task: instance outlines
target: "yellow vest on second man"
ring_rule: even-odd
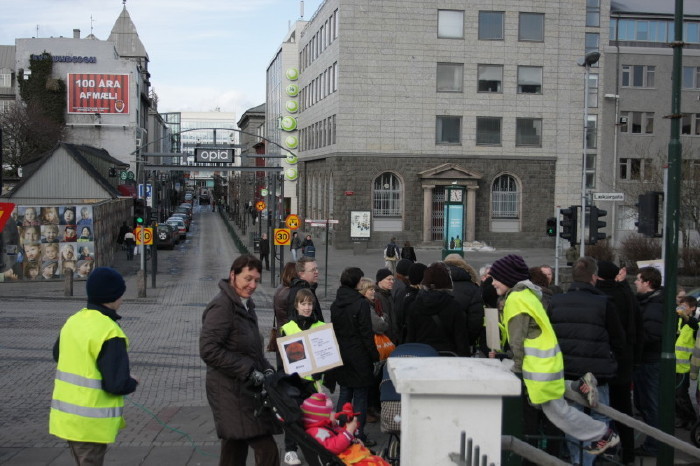
[[[676,369],[676,373],[690,373],[690,359],[695,343],[695,338],[693,329],[688,325],[684,323],[683,319],[679,319],[678,325],[679,333],[675,345]]]

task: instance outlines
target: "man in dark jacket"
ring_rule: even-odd
[[[379,361],[379,354],[377,350],[372,329],[369,301],[355,289],[364,274],[360,268],[351,267],[344,270],[340,279],[341,285],[337,292],[336,298],[331,307],[331,320],[343,363],[343,366],[331,370],[328,374],[328,378],[340,386],[336,412],[340,412],[345,402],[350,402],[359,413],[359,437],[367,447],[376,445],[375,441],[368,440],[364,432],[368,403],[369,387],[375,383],[374,363]]]
[[[451,293],[453,286],[449,270],[445,264],[441,262],[432,263],[425,271],[420,290],[409,311],[406,343],[422,343],[430,345],[438,351],[454,353],[458,356],[470,356],[468,341],[466,316],[459,303]]]
[[[395,315],[405,312],[404,311],[403,305],[407,289],[409,285],[408,272],[413,261],[406,259],[402,259],[397,262],[396,269],[395,280],[391,292],[392,302],[393,300],[392,306]],[[398,329],[394,327],[393,331],[396,332]]]
[[[610,401],[610,406],[615,409],[630,416],[633,416],[631,392],[632,376],[636,357],[639,353],[640,343],[640,332],[639,305],[627,281],[616,281],[620,270],[614,263],[607,261],[599,261],[596,288],[606,294],[614,304],[625,334],[625,344],[621,355],[617,357],[618,368],[617,377],[609,381]],[[620,436],[622,449],[622,463],[627,464],[634,462],[634,432],[632,428],[622,423],[617,423],[617,428]]]
[[[468,344],[471,349],[474,349],[480,336],[484,328],[484,303],[482,297],[481,289],[478,283],[479,278],[477,273],[462,257],[457,254],[449,254],[445,259],[444,263],[448,266],[453,284],[453,294],[465,314],[467,324]]]
[[[296,261],[296,269],[297,277],[292,280],[287,300],[288,316],[296,316],[297,312],[294,306],[294,300],[299,289],[306,288],[310,289],[314,295],[314,314],[317,320],[325,323],[319,301],[315,294],[318,283],[319,272],[317,262],[313,257],[303,256]]]
[[[573,282],[566,293],[553,295],[550,300],[548,313],[564,359],[564,375],[566,380],[578,380],[588,373],[592,373],[598,381],[599,403],[609,405],[609,382],[617,376],[617,359],[622,356],[625,342],[625,335],[613,303],[604,293],[594,287],[597,280],[597,265],[595,260],[589,257],[583,257],[575,261],[572,268]],[[579,442],[571,438],[568,443],[572,462],[578,462],[581,454]],[[583,464],[592,464],[595,456],[585,453]],[[607,423],[608,419],[594,411],[590,416]],[[579,410],[584,408],[578,404]]]
[[[211,407],[218,436],[221,440],[220,464],[245,464],[249,447],[254,448],[256,465],[279,465],[279,452],[272,434],[281,433],[281,429],[268,410],[257,417],[254,413],[258,406],[254,393],[260,390],[266,376],[274,373],[273,367],[267,360],[263,351],[263,340],[259,330],[255,306],[251,298],[260,281],[262,265],[258,258],[244,254],[233,261],[228,277],[219,282],[219,292],[209,303],[204,311],[199,342],[200,356],[207,366],[206,385],[207,398]]]
[[[261,263],[265,263],[265,270],[269,270],[269,264],[270,244],[269,239],[267,233],[263,233],[260,240],[259,247],[259,255]]]
[[[661,286],[662,281],[660,271],[653,267],[645,267],[639,270],[635,283],[640,310],[642,336],[641,362],[635,367],[633,378],[634,382],[634,397],[635,405],[642,414],[644,422],[654,427],[658,427],[659,422],[658,409],[661,348],[664,306],[663,290]],[[639,456],[656,456],[658,452],[658,443],[648,435],[642,446],[634,452]]]
[[[398,333],[399,344],[403,344],[406,340],[407,324],[411,307],[419,292],[420,288],[420,284],[423,279],[425,270],[428,268],[424,263],[415,263],[410,266],[408,274],[409,280],[409,284],[406,290],[403,306],[403,311],[401,315],[397,314],[398,323],[397,324],[399,330]]]

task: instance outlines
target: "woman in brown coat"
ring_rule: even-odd
[[[279,452],[272,435],[282,432],[268,410],[258,417],[253,414],[258,404],[253,394],[261,388],[265,375],[275,371],[264,357],[262,338],[259,331],[255,307],[251,297],[260,281],[262,265],[259,259],[247,254],[237,258],[232,264],[228,279],[222,279],[219,283],[220,291],[204,309],[200,339],[200,355],[207,366],[206,389],[207,397],[213,413],[218,437],[222,439],[219,465],[245,466],[249,446],[253,448],[257,465],[279,465]]]

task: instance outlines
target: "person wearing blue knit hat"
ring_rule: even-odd
[[[76,464],[103,464],[108,443],[114,443],[119,430],[125,426],[123,415],[123,396],[134,392],[138,383],[130,374],[128,352],[129,340],[117,322],[121,317],[116,313],[122,303],[126,287],[125,281],[119,272],[109,267],[98,267],[88,276],[86,282],[87,306],[67,319],[53,348],[54,361],[58,362],[51,404],[49,433],[66,440]]]

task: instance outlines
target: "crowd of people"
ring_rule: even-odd
[[[650,436],[636,449],[632,429],[586,409],[604,403],[628,415],[637,411],[646,424],[657,427],[664,291],[660,272],[651,266],[638,269],[632,290],[624,269],[611,262],[582,257],[572,263],[572,283],[565,292],[553,283],[553,271],[548,265],[529,267],[521,256],[510,254],[476,271],[459,253],[427,265],[417,261],[409,242],[400,250],[393,239],[383,253],[387,263],[368,277],[359,267],[346,267],[341,276],[335,299],[325,313],[316,295],[320,271],[315,258],[304,254],[284,266],[273,300],[276,327],[280,336],[292,335],[331,322],[343,365],[305,378],[317,394],[302,405],[306,431],[343,458],[366,458],[367,464],[384,464],[370,452],[376,441],[367,435],[366,426],[382,417],[379,390],[382,366],[395,347],[407,343],[424,343],[444,356],[510,359],[512,370],[523,382],[522,406],[525,436],[556,431],[567,440],[549,451],[576,464],[593,465],[598,455],[617,446],[620,462],[630,465],[636,456],[656,456],[659,445]],[[260,411],[252,391],[259,390],[267,377],[284,369],[278,357],[277,368],[268,363],[252,297],[261,279],[263,263],[256,256],[244,255],[235,259],[226,278],[218,282],[219,292],[203,311],[199,353],[207,366],[206,391],[221,444],[220,464],[244,464],[251,447],[259,465],[301,464],[295,439],[286,436],[284,457],[280,457],[273,435],[282,431],[270,412]],[[106,399],[114,410],[121,412],[122,396],[136,389],[137,381],[128,374],[127,338],[115,322],[124,290],[123,279],[112,269],[98,268],[88,278],[88,306],[67,322],[53,352],[59,366],[51,413],[51,432],[69,441],[74,458],[105,456],[99,444],[113,442],[120,421],[91,420],[98,428],[110,430],[98,438],[74,422],[93,417],[89,409],[101,409]],[[700,340],[696,340],[698,327],[697,300],[678,291],[676,427],[689,429],[698,419],[689,395],[689,383],[700,374]],[[71,367],[59,356],[85,350],[73,322],[82,315],[94,320],[91,354],[111,353],[109,361],[100,356],[95,367]],[[94,398],[77,403],[92,404],[77,411],[66,401],[77,402],[80,390],[72,385],[114,377],[114,384],[101,383]],[[486,339],[485,308],[498,309],[500,338],[496,344]],[[583,396],[584,405],[568,401],[563,396],[568,389]],[[349,413],[344,424],[335,422],[333,413]],[[338,393],[334,408],[327,393]],[[81,380],[61,375],[68,372],[77,373]]]

